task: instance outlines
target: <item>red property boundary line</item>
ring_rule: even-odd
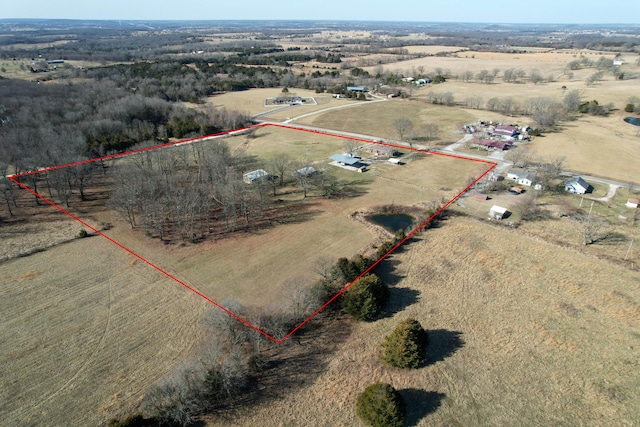
[[[450,153],[410,148],[400,145],[376,141],[371,139],[287,125],[272,123],[263,123],[247,127],[227,132],[222,132],[201,137],[187,139],[100,157],[70,163],[7,176],[12,182],[81,224],[88,229],[104,238],[183,287],[217,307],[244,324],[277,344],[282,344],[312,319],[342,295],[359,279],[370,272],[398,248],[420,231],[438,215],[452,204],[474,185],[488,174],[498,165],[494,162],[467,157]],[[285,129],[305,132],[401,149],[408,149],[412,151],[448,157],[485,164],[489,166],[484,172],[432,215],[413,230],[355,279],[346,285],[313,313],[297,325],[281,339],[276,338],[244,319],[181,280],[105,234],[54,202],[19,181],[19,178],[80,165],[114,159],[153,150],[182,145],[243,133],[248,130],[267,126],[277,127]]]

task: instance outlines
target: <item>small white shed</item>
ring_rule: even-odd
[[[490,210],[489,214],[492,219],[496,219],[499,220],[503,219],[506,215],[508,211],[506,208],[495,205],[494,204]]]

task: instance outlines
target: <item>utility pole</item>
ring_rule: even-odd
[[[631,240],[629,247],[625,255],[624,260],[627,260],[629,254],[633,244],[634,240]]]

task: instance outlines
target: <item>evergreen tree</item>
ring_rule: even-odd
[[[400,395],[390,384],[382,383],[376,383],[366,388],[364,392],[358,397],[356,404],[356,412],[359,418],[366,424],[373,427],[402,427],[406,414],[405,403]]]
[[[426,347],[428,343],[427,333],[416,319],[408,318],[399,324],[393,332],[385,338],[385,341],[382,346],[383,350],[382,360],[391,366],[399,368],[419,368],[426,362]]]

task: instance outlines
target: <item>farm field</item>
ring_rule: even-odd
[[[64,425],[72,413],[74,422],[95,425],[132,410],[148,386],[170,372],[183,360],[187,359],[201,332],[201,317],[211,305],[99,236],[94,236],[65,243],[34,254],[0,263],[1,297],[7,308],[2,313],[0,362],[3,385],[0,415],[11,424],[48,422],[53,425]],[[245,304],[263,307],[280,303],[288,297],[286,283],[311,267],[310,263],[319,255],[348,256],[370,248],[377,234],[349,218],[355,210],[388,203],[413,204],[452,197],[464,187],[469,177],[479,175],[487,166],[483,164],[432,155],[410,161],[403,167],[382,162],[363,175],[340,170],[336,174],[353,180],[361,190],[361,196],[339,200],[308,199],[314,218],[227,240],[184,247],[167,247],[132,231],[112,213],[96,208],[88,221],[106,220],[115,224],[106,234],[217,301],[232,297]],[[276,128],[261,128],[251,139],[241,136],[227,138],[232,147],[240,148],[248,155],[272,156],[286,148],[292,157],[304,154],[326,163],[326,153],[342,150],[342,140]],[[313,281],[312,274],[302,278]]]
[[[163,376],[189,355],[193,343],[199,336],[200,319],[207,305],[198,297],[184,290],[102,238],[92,237],[63,244],[29,256],[0,263],[0,297],[4,304],[0,316],[0,402],[0,416],[6,425],[98,425],[115,416],[131,411],[149,385]]]
[[[249,412],[233,412],[229,421],[216,420],[208,425],[284,425],[304,423],[316,425],[359,425],[354,410],[356,396],[368,385],[377,381],[390,382],[409,403],[408,424],[419,426],[464,425],[583,425],[586,419],[593,425],[632,425],[640,408],[637,351],[640,321],[640,275],[574,250],[566,249],[499,227],[488,226],[476,220],[453,217],[438,228],[428,230],[406,249],[392,256],[390,277],[395,277],[389,317],[370,323],[351,324],[349,339],[339,341],[325,369],[312,384],[293,389],[282,398],[269,399]],[[379,361],[380,344],[401,319],[416,317],[431,334],[429,365],[417,371],[405,371],[388,368]],[[315,345],[302,338],[300,345]]]
[[[578,59],[583,55],[595,61],[601,56],[612,59],[614,54],[606,52],[580,51],[571,52],[559,51],[523,53],[482,52],[469,51],[456,53],[451,56],[431,56],[383,65],[384,71],[403,72],[407,75],[412,75],[411,71],[423,65],[427,71],[431,72],[436,68],[449,69],[451,77],[465,71],[471,71],[475,74],[483,69],[491,70],[497,68],[502,70],[510,68],[521,68],[528,72],[533,69],[540,71],[545,77],[552,73],[558,77],[563,75],[569,62]],[[584,69],[574,73],[576,79],[582,73],[594,72],[594,69]],[[634,62],[628,65],[634,67],[636,57],[630,55],[629,59]],[[374,67],[365,67],[366,71],[373,72]]]
[[[436,106],[419,101],[393,100],[388,102],[366,103],[361,108],[328,111],[320,114],[303,118],[300,123],[326,128],[377,136],[377,137],[394,140],[399,138],[393,125],[394,121],[402,117],[410,118],[414,123],[415,134],[421,136],[421,125],[425,123],[437,123],[440,128],[438,144],[447,144],[457,141],[463,136],[459,128],[464,124],[474,122],[482,117],[482,111],[472,110],[467,111],[459,108]]]
[[[348,171],[328,165],[328,156],[344,151],[344,139],[274,127],[264,127],[257,130],[253,137],[237,136],[226,138],[227,143],[248,156],[256,156],[266,161],[279,154],[287,153],[294,162],[326,170],[353,188],[356,196],[329,200],[312,195],[303,200],[303,195],[294,189],[279,190],[278,197],[284,202],[303,208],[299,213],[268,229],[236,234],[233,238],[184,247],[167,246],[143,236],[141,232],[132,233],[129,227],[111,214],[100,219],[119,224],[106,234],[187,283],[216,301],[233,298],[248,306],[259,305],[264,306],[273,305],[288,298],[291,281],[314,282],[313,262],[323,254],[335,259],[365,252],[376,242],[378,234],[353,219],[354,212],[388,204],[418,206],[433,201],[449,200],[460,192],[472,177],[477,177],[488,168],[487,164],[467,161],[434,155],[415,159],[402,166],[393,165],[387,162],[374,163],[368,172],[361,174]]]
[[[206,107],[213,108],[223,107],[230,110],[236,110],[251,115],[251,116],[279,109],[282,107],[276,106],[271,106],[265,107],[265,99],[279,96],[282,92],[282,88],[269,88],[267,89],[253,89],[245,91],[235,92],[230,92],[209,97],[205,105]],[[288,108],[279,113],[277,117],[285,117],[295,116],[318,110],[343,104],[350,101],[342,100],[336,100],[328,93],[318,94],[314,91],[295,88],[290,90],[290,94],[296,94],[302,97],[313,97],[316,101],[318,105],[301,105]],[[271,118],[271,115],[262,118],[264,119]]]

